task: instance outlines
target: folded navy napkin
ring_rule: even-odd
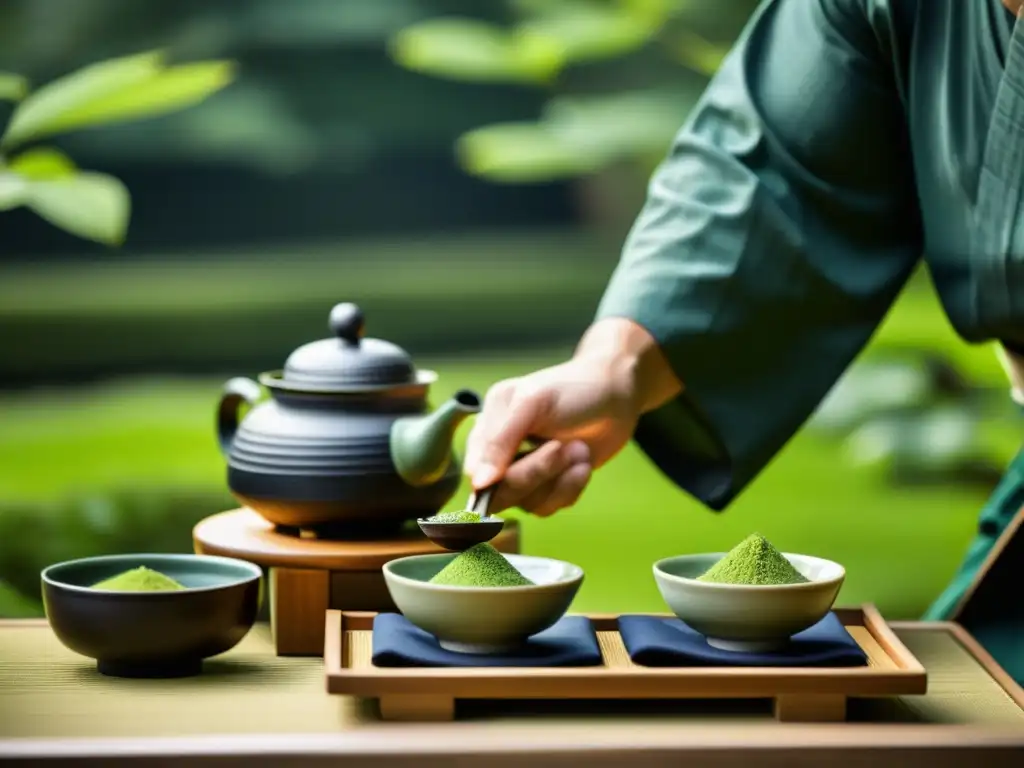
[[[830,613],[815,625],[793,636],[786,646],[775,651],[754,653],[722,650],[709,645],[703,636],[680,620],[646,616],[624,616],[619,618],[619,631],[626,649],[634,663],[648,667],[722,666],[852,667],[865,665],[868,658],[834,613]]]
[[[564,617],[550,628],[528,639],[525,645],[511,654],[496,655],[459,653],[443,649],[434,636],[410,623],[404,616],[396,613],[383,613],[374,618],[372,638],[372,663],[379,667],[535,667],[539,666],[562,667],[596,666],[603,662],[596,635],[589,620],[584,617]]]

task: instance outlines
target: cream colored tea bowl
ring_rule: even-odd
[[[718,562],[727,553],[711,553],[671,557],[656,562],[653,567],[654,578],[665,602],[678,618],[705,637],[709,645],[725,650],[749,652],[762,652],[780,648],[794,635],[816,624],[829,613],[845,579],[845,569],[837,563],[812,556],[784,553],[783,555],[809,582],[781,585],[735,585],[697,581],[698,577]]]
[[[509,562],[534,584],[514,587],[471,587],[430,584],[429,580],[456,557],[456,552],[404,557],[385,563],[383,573],[388,590],[399,611],[414,625],[435,636],[442,648],[456,652],[490,654],[508,653],[523,645],[528,638],[551,627],[566,614],[582,583],[585,574],[579,566],[554,559],[521,555],[506,555]]]

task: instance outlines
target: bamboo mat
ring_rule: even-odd
[[[952,634],[945,630],[900,630],[896,633],[928,672],[928,693],[924,696],[910,696],[887,700],[865,700],[851,702],[852,719],[890,720],[900,722],[1012,727],[1024,728],[1024,712]]]
[[[235,650],[208,662],[204,675],[195,678],[153,681],[106,678],[96,673],[94,663],[64,649],[45,625],[0,626],[0,738],[151,737],[221,734],[295,734],[330,733],[359,727],[376,719],[372,707],[347,697],[326,695],[321,660],[313,658],[275,658],[267,626],[257,626]],[[1024,727],[1024,713],[947,630],[901,630],[899,636],[929,671],[929,693],[924,697],[850,702],[850,720]],[[667,707],[665,702],[649,706],[636,702],[601,706],[560,703],[473,704],[473,712],[505,720],[519,715],[593,722],[593,717],[649,722],[665,720],[690,724],[770,718],[770,708],[749,703],[697,702]]]
[[[9,625],[0,628],[0,739],[21,737],[46,738],[165,736],[282,733],[290,734],[329,733],[359,724],[361,717],[352,699],[324,694],[322,659],[274,657],[268,626],[258,624],[234,650],[206,662],[203,675],[175,680],[141,680],[110,678],[97,673],[94,662],[65,649],[45,624],[14,628]]]

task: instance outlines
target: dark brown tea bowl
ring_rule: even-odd
[[[261,567],[240,560],[214,556],[177,554],[133,554],[90,557],[51,565],[42,571],[41,578],[46,617],[57,638],[70,650],[96,660],[99,672],[108,676],[144,678],[184,677],[201,673],[203,660],[227,651],[237,645],[254,625],[260,604]],[[94,584],[142,565],[176,580],[185,589],[155,592],[125,592],[92,588]]]

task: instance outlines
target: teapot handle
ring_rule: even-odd
[[[221,452],[227,457],[240,422],[239,411],[243,403],[251,407],[257,404],[262,397],[262,391],[260,385],[251,379],[243,377],[236,377],[225,383],[218,408],[217,419],[218,438]]]

